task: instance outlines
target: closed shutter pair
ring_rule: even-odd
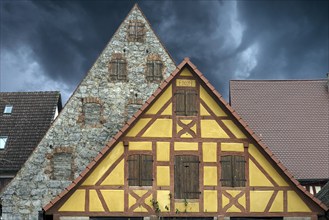
[[[222,186],[227,187],[244,187],[246,182],[245,175],[245,160],[243,156],[231,155],[227,155],[229,156],[222,156],[221,159],[221,168],[222,166],[221,173],[222,176],[221,179]]]
[[[177,90],[176,94],[175,92],[176,100],[176,115],[183,116],[193,116],[197,115],[198,111],[197,110],[197,94],[196,90],[192,89],[180,89],[182,90]]]

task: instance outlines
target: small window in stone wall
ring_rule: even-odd
[[[82,123],[83,126],[92,127],[101,127],[104,122],[103,113],[103,103],[96,97],[87,97],[82,99],[82,111],[78,119],[78,123]]]
[[[100,121],[101,112],[101,108],[100,104],[96,103],[84,103],[83,108],[84,113],[85,117],[84,119],[85,125],[95,125],[99,123]]]
[[[133,42],[144,42],[145,36],[145,25],[142,21],[138,20],[130,20],[129,22],[127,31],[128,31],[127,35],[128,37],[128,41]]]
[[[127,62],[123,55],[121,54],[116,53],[114,54],[113,54],[111,59],[109,62],[109,67],[108,65],[109,71],[109,75],[111,80],[114,81],[126,81],[127,79]]]
[[[163,64],[159,55],[156,55],[152,54],[148,56],[146,68],[146,79],[149,81],[161,81],[163,78],[162,71],[163,73]]]
[[[53,173],[53,178],[51,179],[58,180],[71,180],[73,179],[72,164],[72,154],[70,153],[60,152],[62,153],[56,153],[54,154],[52,159]]]

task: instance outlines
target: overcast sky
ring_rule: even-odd
[[[57,1],[38,0],[34,1],[22,0],[0,0],[1,43],[1,54],[0,91],[25,91],[58,90],[62,93],[64,103],[83,78],[122,21],[133,6],[137,2],[165,46],[178,65],[184,57],[190,57],[192,62],[203,72],[221,94],[227,99],[229,90],[229,80],[236,79],[314,79],[325,78],[329,68],[329,49],[328,45],[329,31],[328,1],[312,0],[285,1],[281,0],[242,0],[238,1],[228,0],[221,1],[217,0],[165,1],[156,0],[152,1],[67,0]]]

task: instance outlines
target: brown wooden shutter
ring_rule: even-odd
[[[118,60],[118,65],[117,69],[118,67],[117,72],[118,80],[126,80],[126,64],[125,60]]]
[[[185,105],[186,101],[185,100],[185,90],[177,90],[176,95],[175,93],[176,99],[176,115],[185,115]]]
[[[197,115],[197,92],[194,90],[187,90],[186,93],[186,115],[188,115],[192,116]]]
[[[136,23],[132,21],[131,20],[128,26],[128,37],[131,41],[132,40],[135,38],[136,30]]]
[[[198,156],[186,155],[182,155],[184,156],[175,156],[175,185],[175,198],[178,199],[198,199],[200,194],[199,185],[199,160]]]
[[[233,176],[233,186],[236,187],[244,187],[245,185],[246,180],[245,179],[245,160],[243,156],[234,156]]]
[[[153,159],[151,155],[140,155],[140,168],[141,166],[140,173],[140,186],[152,186],[153,180]]]
[[[222,186],[227,187],[233,187],[233,183],[232,178],[233,178],[232,173],[232,171],[233,166],[232,159],[233,161],[232,156],[228,155],[230,156],[222,156],[221,159],[221,180]]]
[[[151,81],[152,80],[153,80],[154,65],[155,64],[151,61],[148,61],[147,64],[147,73],[146,75],[147,79]]]
[[[155,61],[154,62],[154,76],[156,80],[162,80],[162,67],[163,65],[161,61],[157,60]]]
[[[140,172],[140,156],[138,155],[130,155],[128,158],[127,163],[128,161],[128,185],[131,186],[139,186],[140,178],[139,174]]]
[[[109,65],[110,65],[109,73],[110,73],[111,80],[116,80],[116,76],[117,74],[116,75],[117,70],[116,72],[117,68],[117,64],[115,60],[111,60]]]
[[[136,21],[136,41],[141,41],[143,40],[144,32],[144,24],[142,22],[138,21],[137,23]]]

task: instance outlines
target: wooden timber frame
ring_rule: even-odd
[[[310,217],[315,220],[329,209],[302,187],[260,139],[256,136],[242,119],[226,102],[197,68],[186,58],[169,77],[161,84],[159,88],[140,109],[113,138],[78,177],[58,196],[43,208],[46,215],[52,216],[55,220],[62,216],[76,216],[103,217],[107,216],[136,217],[157,215],[163,217],[215,217],[219,216],[236,217]],[[197,199],[187,199],[189,204],[198,204],[197,211],[177,210],[176,203],[184,203],[186,199],[175,199],[175,156],[190,155],[199,157],[199,190],[202,195]],[[175,116],[176,103],[174,95],[177,89],[176,79],[187,80],[194,80],[196,92],[200,95],[200,87],[204,89],[224,112],[220,117],[202,98],[197,98],[198,114],[189,116]],[[153,186],[128,186],[128,173],[127,157],[136,154],[149,155],[153,157]],[[246,181],[244,187],[223,187],[221,181],[221,156],[232,155],[243,156],[245,161],[245,173]],[[120,142],[123,146],[123,153],[97,181],[94,185],[83,185],[84,182],[104,159]],[[145,134],[158,119],[171,120],[172,124],[171,134],[167,137],[145,137]],[[111,211],[101,190],[120,190],[124,191],[123,200],[123,211]],[[85,203],[82,211],[59,211],[77,189],[85,191]],[[202,137],[202,120],[214,120],[228,137],[224,138]],[[122,161],[124,165],[124,184],[112,185],[101,185],[111,173]],[[159,215],[154,206],[149,204],[149,197],[154,201],[158,201],[158,191],[169,191],[169,206],[167,211],[162,210]],[[250,153],[251,148],[256,148],[287,184],[282,185],[267,171],[256,156]],[[270,186],[252,186],[249,178],[251,162],[266,178]],[[270,191],[272,192],[263,211],[253,211],[254,199],[252,198],[255,191],[260,193]],[[310,211],[304,212],[290,210],[288,194],[296,193]],[[147,114],[151,107],[171,85],[172,95],[159,109],[155,114]],[[215,148],[217,153],[215,161],[204,161],[203,146],[204,142],[216,144]],[[203,194],[207,191],[216,192],[217,198],[217,204],[216,211],[207,211],[206,202]],[[157,161],[158,142],[169,143],[169,161]],[[159,185],[157,178],[158,167],[169,167],[169,185]],[[216,167],[216,185],[205,184],[205,167]],[[100,212],[90,210],[90,191],[96,192],[103,208]],[[147,149],[131,150],[129,148],[132,142],[151,142],[151,147]],[[175,150],[175,143],[188,143],[196,143],[196,148],[192,150]],[[127,135],[140,119],[146,119],[147,123],[133,136]],[[283,197],[282,211],[270,212],[279,193]],[[241,144],[242,149],[238,151],[232,151],[224,150],[223,143]],[[222,121],[231,120],[243,134],[240,137]],[[200,104],[210,114],[201,116]],[[172,104],[170,115],[161,114],[167,109]],[[191,75],[180,75],[185,68],[189,71]],[[132,199],[137,201],[133,204],[129,204]],[[185,134],[189,138],[182,138]],[[141,211],[136,211],[139,207]]]

